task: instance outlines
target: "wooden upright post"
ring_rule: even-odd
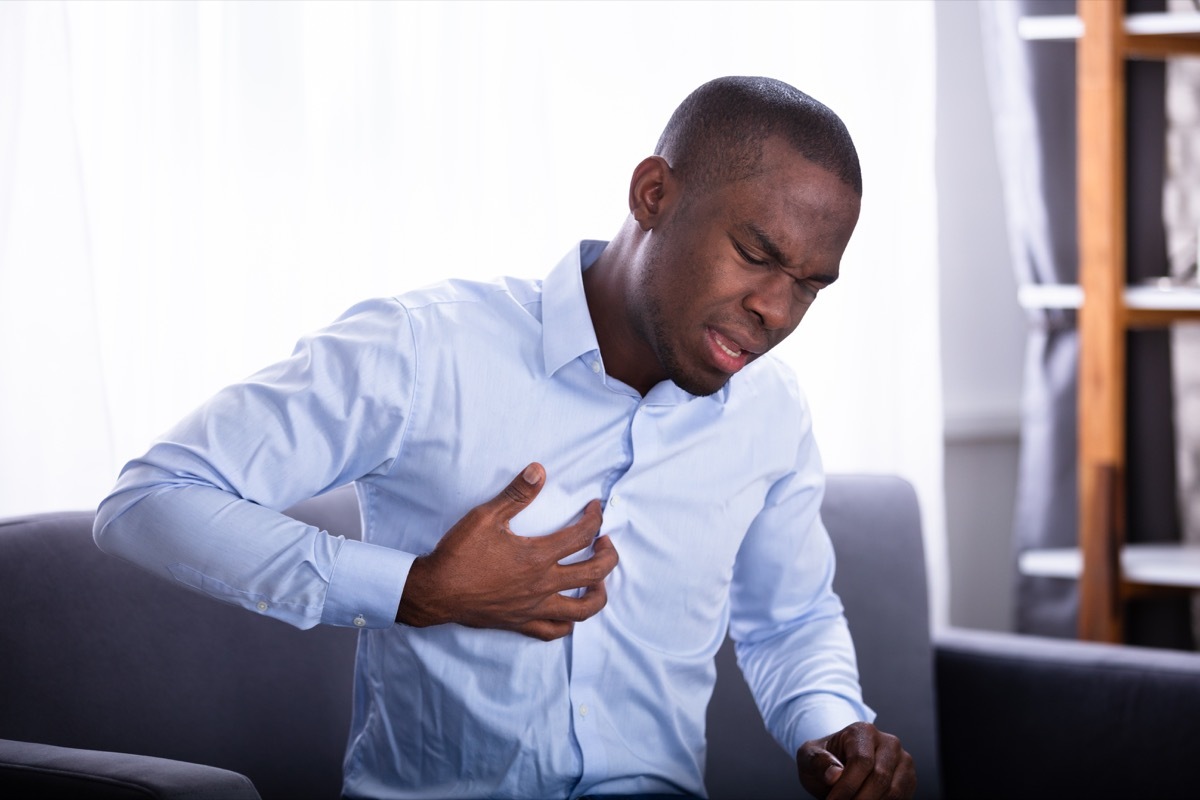
[[[1079,278],[1085,297],[1079,313],[1080,359],[1078,389],[1079,441],[1079,540],[1083,561],[1079,606],[1078,631],[1081,639],[1116,642],[1123,640],[1119,549],[1125,539],[1125,317],[1123,291],[1126,282],[1125,151],[1124,0],[1078,0],[1077,7],[1085,29],[1077,49]]]

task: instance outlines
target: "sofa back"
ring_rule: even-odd
[[[180,589],[99,551],[91,540],[92,513],[66,511],[0,522],[0,738],[148,755],[219,766],[249,776],[264,799],[337,798],[350,713],[355,631],[320,627],[305,632]],[[918,764],[923,796],[936,796],[938,772],[924,566],[916,498],[909,484],[891,477],[830,476],[823,514],[839,559],[837,582],[855,637],[866,699],[879,713],[878,725],[900,736]],[[708,782],[712,799],[796,797],[798,786],[794,762],[769,737],[737,669],[728,641],[718,657],[718,682],[709,710]],[[358,512],[353,491],[346,487],[292,508],[289,514],[349,538],[359,536]]]

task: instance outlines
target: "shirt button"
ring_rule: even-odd
[[[609,506],[616,506],[618,503],[618,496],[614,494],[610,497],[609,502]]]
[[[363,627],[366,625],[366,621],[363,615],[359,614],[353,619],[353,624],[358,627]]]
[[[587,705],[584,704],[579,707],[579,712],[580,716],[585,717],[587,716],[589,710]]]
[[[599,360],[593,360],[590,365],[593,372],[598,374],[601,370],[601,366]]]
[[[256,605],[257,610],[261,612],[265,612],[269,607],[268,603],[264,601],[259,601]]]

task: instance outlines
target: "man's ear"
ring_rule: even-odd
[[[661,217],[665,209],[674,199],[673,195],[677,190],[677,182],[668,163],[661,156],[649,156],[639,163],[633,173],[630,186],[629,203],[631,214],[644,232],[653,229]]]

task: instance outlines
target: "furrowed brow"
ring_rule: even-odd
[[[740,226],[751,236],[756,240],[757,246],[773,260],[777,263],[781,265],[785,264],[785,259],[780,248],[775,244],[768,234],[752,222],[746,222]]]

